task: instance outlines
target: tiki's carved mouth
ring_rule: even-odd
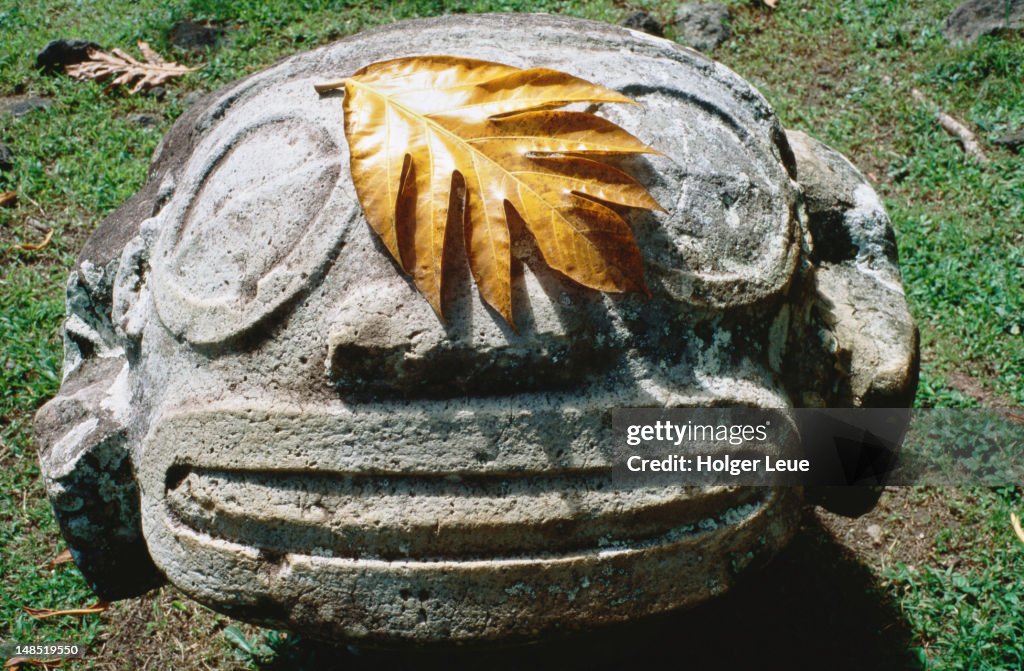
[[[423,640],[474,641],[494,638],[493,614],[511,613],[503,629],[534,637],[537,631],[588,621],[612,622],[697,603],[727,588],[737,571],[781,546],[796,527],[801,496],[794,488],[748,487],[689,487],[676,483],[636,484],[614,476],[613,427],[607,409],[637,402],[637,397],[610,391],[611,396],[551,395],[296,407],[282,402],[258,407],[242,399],[192,405],[163,413],[146,436],[139,474],[144,533],[155,564],[188,593],[258,617],[308,617],[318,632],[357,630],[380,640],[400,639],[423,629]],[[455,609],[475,623],[459,631],[448,625]],[[399,618],[383,625],[383,609]],[[414,611],[402,605],[419,593]]]
[[[616,550],[662,544],[743,521],[758,512],[769,497],[769,490],[761,488],[628,487],[614,482],[608,470],[508,474],[502,473],[414,476],[397,473],[361,474],[236,470],[174,467],[168,479],[166,497],[167,510],[177,522],[209,536],[247,545],[272,555],[294,554],[357,559],[440,561],[540,557]]]
[[[688,486],[678,482],[632,482],[613,476],[615,435],[607,410],[617,404],[611,399],[581,399],[577,396],[533,395],[528,411],[519,397],[449,401],[398,402],[312,408],[258,408],[243,404],[194,407],[163,416],[148,436],[140,479],[146,492],[144,504],[151,529],[167,524],[173,534],[231,544],[270,556],[302,556],[340,560],[471,563],[492,560],[545,560],[665,547],[758,518],[775,505],[778,490],[729,486]]]

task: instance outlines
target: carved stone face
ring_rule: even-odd
[[[636,406],[715,406],[890,405],[907,403],[913,395],[916,337],[902,294],[888,220],[868,184],[842,157],[805,136],[785,134],[762,97],[726,68],[660,39],[599,24],[540,17],[462,17],[396,25],[293,58],[209,97],[181,118],[156,155],[149,185],[93,237],[69,283],[68,353],[62,393],[39,413],[41,456],[55,510],[83,571],[102,596],[138,594],[165,577],[198,600],[243,618],[289,626],[317,637],[385,641],[488,640],[585,627],[691,605],[727,588],[736,569],[781,547],[795,528],[801,491],[794,489],[627,487],[610,480],[611,408]],[[654,297],[615,297],[579,289],[544,267],[527,241],[514,248],[515,333],[475,297],[458,244],[454,245],[444,324],[383,252],[363,218],[350,182],[339,99],[317,96],[312,85],[386,58],[435,53],[462,55],[520,66],[549,65],[626,93],[642,104],[600,111],[665,154],[628,165],[669,213],[630,213]]]

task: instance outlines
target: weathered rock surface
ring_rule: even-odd
[[[673,23],[677,41],[701,51],[706,52],[713,50],[727,40],[731,34],[728,9],[721,4],[685,3],[678,7]]]
[[[969,0],[961,5],[946,18],[945,36],[952,41],[972,42],[983,36],[994,35],[1007,30],[1024,30],[1024,0]]]
[[[992,143],[996,145],[1005,147],[1011,151],[1019,152],[1024,145],[1024,126],[1017,129],[1000,135],[992,139]]]
[[[890,225],[873,191],[854,168],[821,143],[794,135],[796,152],[763,97],[731,71],[688,49],[616,27],[552,16],[458,16],[397,24],[301,54],[204,98],[181,117],[157,150],[147,184],[90,238],[69,283],[64,385],[37,420],[43,470],[62,527],[84,573],[100,593],[124,595],[165,577],[203,603],[253,621],[286,626],[325,640],[358,639],[379,643],[508,641],[617,622],[698,603],[729,588],[738,570],[782,547],[797,527],[800,489],[632,487],[611,479],[609,411],[614,407],[864,405],[907,401],[913,392],[916,335],[902,296]],[[629,163],[668,213],[630,212],[653,297],[603,295],[581,289],[545,270],[529,244],[516,248],[515,333],[474,295],[463,260],[455,259],[444,324],[383,252],[362,215],[351,185],[339,97],[316,95],[312,85],[391,57],[448,53],[527,67],[543,63],[624,92],[642,104],[599,110],[663,153]],[[114,571],[97,557],[116,550],[124,558]]]
[[[918,345],[916,328],[907,306],[900,280],[896,243],[889,219],[878,197],[865,177],[842,155],[800,131],[788,131],[787,136],[797,161],[797,176],[804,190],[808,229],[812,239],[811,258],[816,267],[817,315],[826,325],[837,345],[831,365],[839,363],[848,374],[842,378],[828,406],[877,407],[908,407],[913,400],[917,383]],[[822,380],[831,374],[822,372]]]

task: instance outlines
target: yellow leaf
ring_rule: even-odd
[[[341,82],[317,86],[318,92],[343,87],[345,131],[350,148],[352,177],[367,220],[393,258],[407,271],[439,316],[443,316],[442,296],[445,241],[460,214],[470,269],[483,299],[512,325],[510,216],[521,218],[547,264],[583,286],[609,292],[646,291],[640,254],[629,226],[610,205],[650,209],[662,209],[644,187],[626,173],[601,160],[609,155],[658,153],[610,121],[590,113],[558,110],[572,103],[633,103],[628,97],[565,73],[545,68],[520,69],[497,63],[443,56],[423,56],[374,63]]]

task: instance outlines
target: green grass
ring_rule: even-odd
[[[0,191],[17,191],[17,205],[0,209],[0,579],[0,637],[29,640],[128,641],[154,654],[175,640],[200,651],[166,659],[177,668],[199,668],[199,656],[218,670],[295,657],[294,639],[245,627],[221,633],[228,620],[169,594],[117,605],[107,617],[30,619],[22,607],[75,608],[93,600],[83,580],[69,564],[50,571],[39,569],[63,548],[41,484],[30,433],[31,414],[58,388],[61,353],[59,338],[64,279],[78,249],[100,220],[142,186],[151,154],[192,91],[210,91],[286,56],[381,23],[444,12],[544,11],[616,22],[635,6],[668,18],[675,4],[667,1],[624,3],[508,0],[443,2],[412,0],[392,3],[315,0],[198,0],[121,2],[0,0],[0,96],[25,93],[50,98],[53,107],[16,119],[0,114],[0,140],[15,153],[15,170],[0,174]],[[843,151],[870,176],[895,221],[906,290],[922,336],[921,405],[1024,404],[1024,159],[988,143],[995,135],[1024,125],[1024,42],[1019,35],[984,39],[972,46],[953,48],[941,36],[942,23],[957,1],[839,0],[832,2],[781,0],[775,13],[748,1],[730,1],[734,37],[712,54],[762,89],[787,127],[802,129]],[[927,529],[933,548],[928,562],[880,571],[877,582],[898,604],[929,669],[1021,667],[1024,549],[1009,529],[1008,512],[1024,510],[1019,491],[951,490],[939,497],[966,521],[956,529]],[[37,73],[32,66],[35,54],[50,38],[82,37],[131,50],[141,38],[172,59],[203,69],[168,85],[164,99],[104,91],[102,86]],[[911,100],[911,87],[976,130],[991,159],[986,165],[973,164],[935,122],[930,109]],[[175,51],[167,40],[171,26],[182,18],[221,22],[229,31],[220,49],[196,53]],[[19,250],[17,244],[36,242],[53,229],[53,241],[39,252]],[[144,111],[162,120],[154,128],[139,126],[130,117]],[[983,395],[956,387],[953,374],[972,378]],[[133,664],[111,650],[108,668],[132,668]]]
[[[77,607],[95,599],[77,571],[45,571],[41,568],[60,551],[61,543],[40,482],[39,471],[29,433],[30,409],[57,390],[60,373],[60,344],[54,327],[64,314],[61,293],[65,272],[59,264],[36,268],[8,263],[0,283],[0,332],[4,341],[0,363],[0,403],[3,410],[0,422],[0,576],[4,589],[0,591],[0,639],[31,640],[34,635],[44,636],[49,640],[90,641],[97,633],[99,622],[93,618],[82,622],[51,621],[41,626],[22,611],[22,606]]]
[[[1024,565],[1024,547],[1019,544],[1006,523],[1008,509],[1021,509],[1024,502],[1019,488],[994,490],[980,489],[963,490],[959,504],[961,524],[955,528],[944,528],[936,535],[934,561],[925,566],[909,566],[901,562],[885,573],[888,587],[902,597],[902,609],[908,621],[922,636],[920,653],[930,669],[941,670],[971,669],[977,671],[991,671],[1024,668],[1024,583],[1019,579]]]

